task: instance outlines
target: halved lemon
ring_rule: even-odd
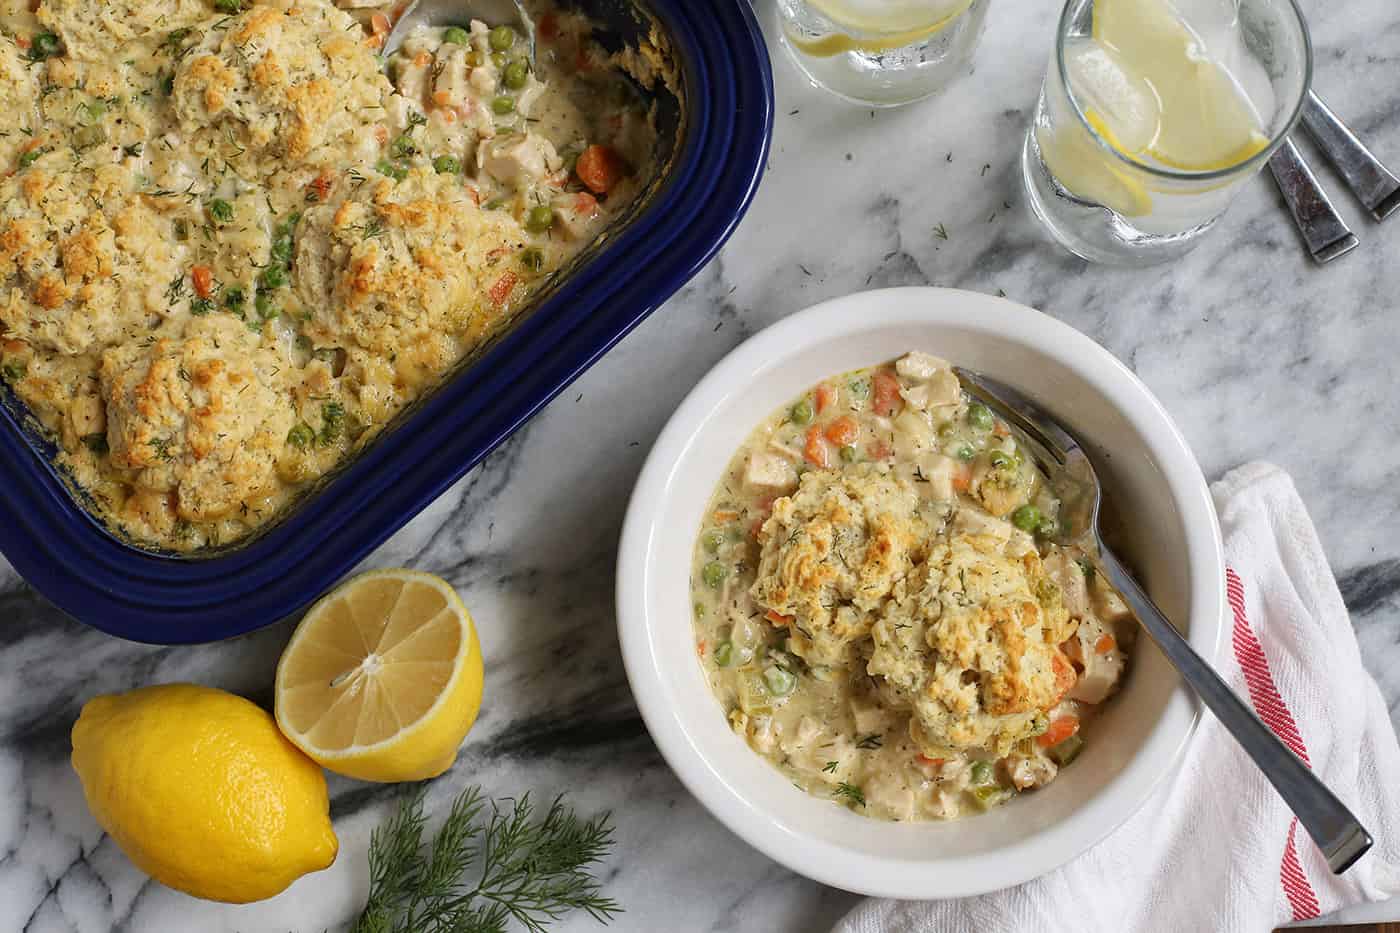
[[[387,782],[424,780],[444,773],[455,761],[457,750],[478,715],[483,689],[483,665],[478,636],[470,615],[452,586],[435,575],[402,569],[371,571],[347,581],[312,607],[294,633],[279,662],[275,685],[275,712],[278,725],[289,740],[326,769],[361,780]]]

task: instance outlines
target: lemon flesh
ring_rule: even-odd
[[[929,4],[897,0],[853,3],[848,0],[808,0],[809,4],[824,14],[839,26],[865,34],[857,35],[835,32],[815,37],[802,35],[789,28],[786,32],[789,42],[802,52],[814,57],[829,57],[850,52],[877,54],[927,41],[947,27],[971,6],[972,0],[954,0],[931,9]]]
[[[136,866],[163,884],[199,898],[236,903],[256,901],[276,895],[303,874],[324,869],[334,861],[339,847],[330,820],[326,783],[322,770],[284,738],[270,715],[252,702],[224,691],[188,684],[173,684],[96,697],[85,705],[72,731],[72,763],[93,816]]]
[[[1167,0],[1096,0],[1093,11],[1092,38],[1113,53],[1152,88],[1159,102],[1160,119],[1157,134],[1145,153],[1161,164],[1184,171],[1209,171],[1229,168],[1250,158],[1269,145],[1260,114],[1233,75],[1213,56],[1203,40]]]
[[[275,688],[277,722],[287,737],[315,761],[337,773],[367,781],[417,781],[440,775],[454,763],[458,749],[479,711],[483,686],[483,663],[477,634],[470,615],[449,583],[433,575],[407,570],[380,570],[354,577],[317,603],[300,622],[278,665]]]

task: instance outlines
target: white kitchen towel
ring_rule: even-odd
[[[1374,836],[1374,848],[1344,875],[1333,877],[1315,846],[1276,793],[1208,711],[1178,773],[1139,812],[1100,844],[1051,874],[1015,888],[962,900],[911,902],[868,899],[839,922],[834,933],[990,933],[1029,931],[1036,933],[1264,931],[1356,903],[1400,895],[1400,748],[1378,686],[1364,668],[1349,618],[1311,522],[1288,475],[1270,464],[1247,464],[1212,486],[1225,542],[1230,631],[1214,661],[1216,669],[1294,751],[1307,760]]]

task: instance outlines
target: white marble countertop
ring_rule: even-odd
[[[1334,198],[1363,241],[1360,249],[1325,269],[1308,262],[1269,181],[1255,180],[1208,243],[1178,264],[1133,273],[1089,267],[1050,244],[1024,209],[1015,159],[1050,47],[1055,4],[996,0],[974,73],[938,99],[879,114],[840,103],[807,87],[775,49],[779,113],[770,170],[751,212],[718,259],[536,419],[376,553],[368,565],[410,565],[442,574],[458,587],[480,624],[488,671],[484,710],[454,770],[431,787],[430,808],[472,781],[495,793],[567,791],[581,809],[613,809],[619,846],[606,866],[608,890],[627,907],[621,930],[818,931],[855,900],[795,876],[740,842],[699,807],[662,762],[633,706],[617,649],[613,605],[614,551],[627,496],[647,450],[671,410],[708,367],[749,334],[813,302],[869,287],[931,283],[1006,294],[1087,332],[1130,365],[1176,417],[1210,478],[1247,459],[1269,458],[1290,469],[1312,511],[1350,607],[1367,662],[1400,720],[1400,538],[1393,532],[1400,493],[1399,317],[1390,306],[1400,290],[1400,222],[1377,228],[1335,184]],[[94,694],[165,681],[194,680],[266,700],[288,623],[233,642],[190,648],[151,648],[117,641],[63,618],[0,562],[0,931],[267,931],[339,929],[355,914],[365,894],[367,838],[399,790],[334,779],[331,792],[342,852],[336,865],[266,903],[236,908],[198,902],[150,882],[126,861],[88,814],[68,761],[70,728],[82,703]],[[1340,0],[1316,21],[1316,87],[1346,119],[1400,167],[1400,10],[1385,0]],[[585,917],[558,928],[597,929]]]

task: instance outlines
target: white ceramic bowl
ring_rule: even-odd
[[[995,377],[1026,392],[1075,429],[1094,457],[1109,498],[1126,524],[1121,550],[1168,616],[1187,629],[1193,647],[1211,657],[1224,626],[1224,565],[1219,529],[1204,478],[1188,446],[1159,403],[1129,370],[1086,336],[1036,311],[996,297],[948,289],[908,288],[853,294],[791,316],[750,339],[722,360],[687,397],[659,437],[635,488],[622,533],[617,585],[620,638],[631,687],[650,732],[669,764],[696,797],[741,838],[798,873],[849,891],[905,898],[940,898],[972,895],[1021,883],[1051,870],[1095,844],[1143,805],[1159,782],[1171,774],[1196,726],[1199,706],[1149,640],[1140,638],[1125,685],[1094,724],[1082,756],[1051,785],[989,812],[950,822],[892,823],[870,819],[799,790],[732,732],[697,663],[688,588],[692,549],[711,491],[731,456],[758,422],[825,377],[921,349]]]

